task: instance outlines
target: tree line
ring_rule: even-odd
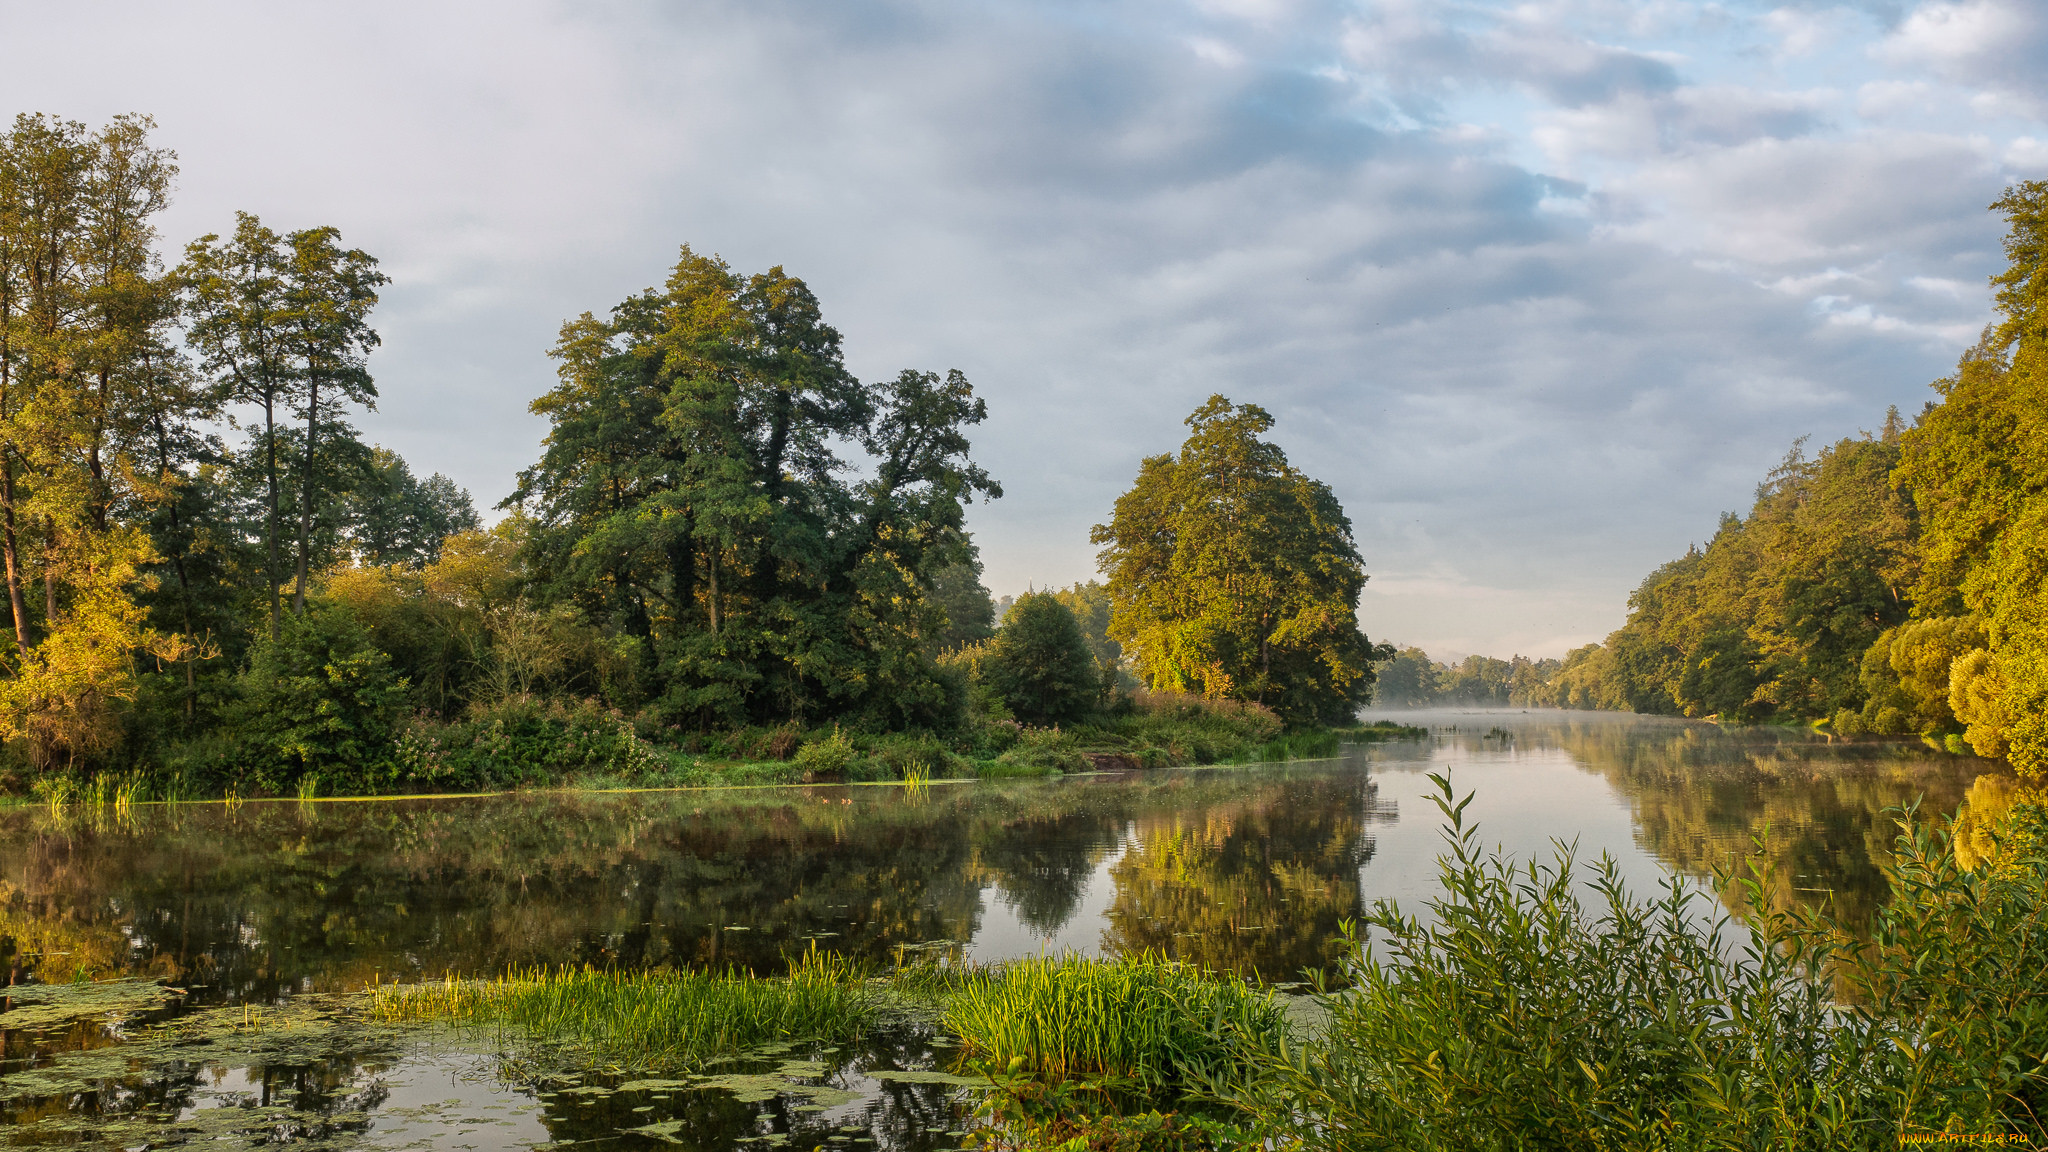
[[[344,246],[331,226],[278,234],[243,214],[231,235],[200,237],[174,268],[163,266],[156,221],[169,204],[177,157],[150,142],[150,118],[120,115],[98,129],[45,115],[20,115],[0,138],[0,558],[11,642],[0,656],[0,734],[30,767],[103,762],[209,724],[230,709],[253,640],[278,635],[287,585],[293,612],[304,613],[312,578],[347,553],[386,563],[431,559],[445,535],[478,525],[467,495],[443,477],[416,478],[396,454],[366,445],[347,421],[349,408],[371,406],[376,394],[363,359],[377,339],[366,318],[385,279],[367,254]]]
[[[1572,651],[1528,702],[1760,722],[1823,721],[1839,734],[1925,735],[1958,750],[2007,759],[2025,775],[2048,771],[2048,181],[2014,184],[1991,208],[2005,216],[2007,268],[1992,278],[1997,316],[1910,424],[1894,408],[1878,430],[1807,453],[1803,440],[1763,479],[1748,515],[1726,514],[1711,540],[1652,572],[1631,596],[1628,621],[1604,642]]]
[[[1042,729],[1133,715],[1133,693],[1230,704],[1205,720],[1232,747],[1280,728],[1344,721],[1369,696],[1377,650],[1356,628],[1363,564],[1338,501],[1264,438],[1271,416],[1213,396],[1178,454],[1152,457],[1096,535],[1107,580],[1015,599],[998,620],[965,519],[966,506],[1003,490],[972,458],[968,433],[988,412],[963,373],[907,369],[882,382],[856,379],[814,293],[780,267],[748,273],[684,246],[663,284],[564,323],[551,350],[558,382],[530,405],[549,432],[489,528],[457,485],[364,442],[350,418],[376,406],[374,311],[389,281],[376,259],[328,225],[278,232],[247,211],[166,262],[157,227],[178,170],[142,115],[99,126],[24,114],[0,140],[0,550],[13,643],[0,657],[0,734],[14,787],[48,772],[142,771],[263,790],[521,783],[583,771],[649,771],[700,749],[784,759],[828,733],[920,733],[961,755],[987,759]],[[856,752],[835,735],[813,761],[842,767]],[[1209,747],[1185,732],[1165,744]]]

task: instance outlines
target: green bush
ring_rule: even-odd
[[[807,775],[821,777],[839,777],[858,756],[858,751],[852,741],[842,730],[835,726],[830,736],[805,742],[797,751],[794,758],[794,765]]]
[[[673,766],[667,754],[639,736],[631,721],[592,702],[545,702],[515,697],[476,711],[470,720],[446,724],[417,716],[402,733],[395,750],[399,783],[429,790],[476,789],[563,784],[576,777],[639,779],[661,775]]]
[[[303,776],[312,775],[351,791],[374,791],[394,778],[393,739],[407,706],[407,687],[346,605],[314,599],[303,614],[284,617],[277,640],[263,639],[253,646],[233,714],[250,777],[264,790],[283,791]]]
[[[981,664],[981,676],[1013,716],[1028,723],[1055,724],[1080,717],[1097,706],[1101,685],[1094,657],[1072,612],[1051,593],[1031,593],[1019,598],[1011,608]]]
[[[1085,771],[1091,767],[1091,762],[1079,749],[1079,742],[1074,736],[1056,727],[1048,728],[1025,727],[1020,730],[1018,743],[996,759],[997,763],[1019,768],[1038,770],[1046,774]]]
[[[1745,875],[1720,878],[1751,919],[1745,928],[1698,907],[1712,902],[1678,879],[1663,898],[1644,903],[1625,892],[1611,857],[1583,885],[1567,849],[1550,866],[1518,865],[1482,850],[1446,780],[1435,776],[1449,827],[1437,901],[1427,924],[1382,901],[1367,920],[1386,942],[1354,952],[1343,973],[1350,990],[1318,998],[1331,1017],[1325,1042],[1304,1047],[1268,1044],[1261,1074],[1235,1086],[1213,1082],[1274,1139],[1324,1149],[1874,1149],[1895,1150],[1907,1135],[1940,1132],[2048,1137],[2037,1118],[2048,1105],[2048,926],[2042,922],[2048,865],[2038,858],[1976,874],[1961,869],[1945,833],[1906,814],[1892,874],[1892,898],[1865,939],[1820,912],[1785,910],[1769,902],[1777,886],[1760,843]]]

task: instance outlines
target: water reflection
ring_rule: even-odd
[[[1117,892],[1102,938],[1109,951],[1149,947],[1224,967],[1291,975],[1304,964],[1325,963],[1336,919],[1358,913],[1358,868],[1372,856],[1373,781],[1354,767],[1326,765],[1289,770],[1233,770],[992,787],[949,786],[911,803],[900,789],[856,788],[719,794],[660,793],[360,803],[142,807],[121,823],[61,818],[39,808],[0,815],[0,944],[18,979],[148,973],[207,988],[208,999],[268,1001],[296,992],[356,988],[376,979],[497,970],[509,964],[726,965],[772,971],[807,940],[886,964],[901,947],[973,942],[992,899],[1045,937],[1072,925],[1083,889],[1106,867]]]
[[[948,1086],[915,1078],[943,1058],[929,1028],[886,1029],[859,1046],[779,1055],[764,1064],[809,1070],[776,1088],[687,1088],[617,1073],[546,1084],[494,1079],[490,1059],[379,1031],[333,997],[380,979],[499,970],[508,964],[737,965],[770,972],[810,941],[884,965],[916,948],[991,959],[1069,945],[1113,955],[1148,950],[1283,982],[1332,964],[1338,925],[1388,895],[1415,913],[1433,896],[1438,825],[1426,774],[1449,771],[1488,841],[1523,859],[1575,841],[1582,858],[1611,851],[1639,892],[1673,871],[1701,877],[1768,827],[1784,900],[1829,899],[1852,920],[1876,907],[1894,828],[1883,809],[1921,797],[1928,811],[1952,812],[1974,780],[1986,805],[2013,790],[1983,763],[1896,745],[1831,745],[1803,733],[1581,714],[1444,712],[1400,717],[1433,728],[1427,739],[1351,748],[1340,761],[1007,784],[593,795],[543,794],[456,800],[0,812],[0,955],[14,984],[129,975],[167,978],[191,993],[176,1004],[52,1021],[0,998],[0,1142],[153,1144],[169,1137],[441,1148],[465,1131],[495,1131],[505,1145],[717,1148],[844,1140],[915,1152],[955,1147],[967,1105]]]
[[[1723,728],[1708,723],[1591,713],[1434,711],[1386,714],[1433,727],[1428,747],[1391,747],[1378,754],[1382,785],[1403,768],[1463,771],[1458,790],[1520,787],[1500,774],[1549,780],[1556,788],[1572,788],[1562,766],[1605,781],[1613,815],[1626,815],[1630,844],[1610,835],[1581,838],[1582,856],[1607,849],[1626,859],[1632,846],[1653,866],[1633,874],[1639,891],[1655,883],[1656,872],[1673,871],[1703,879],[1750,852],[1754,838],[1763,836],[1777,868],[1778,901],[1829,902],[1846,924],[1866,924],[1888,890],[1882,874],[1899,830],[1888,809],[1918,802],[1927,817],[1953,814],[1977,778],[2010,779],[2003,767],[1900,742],[1841,743],[1794,728]],[[1512,826],[1533,820],[1528,814],[1508,814],[1509,830],[1569,838],[1601,823],[1597,797],[1588,797],[1583,812],[1546,830]],[[1524,856],[1542,849],[1525,834],[1518,845]]]

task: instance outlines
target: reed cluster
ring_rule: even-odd
[[[687,1066],[712,1056],[779,1041],[840,1041],[857,1036],[872,1019],[875,1003],[852,964],[843,958],[812,951],[799,958],[784,977],[764,978],[736,970],[717,972],[620,972],[568,967],[515,970],[495,979],[448,979],[442,982],[378,987],[370,1010],[376,1018],[392,1021],[441,1019],[472,1027],[514,1031],[532,1040],[572,1042],[603,1056],[626,1057],[643,1066]]]
[[[1271,993],[1234,976],[1207,974],[1185,964],[1150,955],[1100,962],[1071,955],[1030,958],[970,973],[945,1000],[943,1025],[960,1039],[966,1061],[992,1076],[1046,1081],[1084,1081],[1154,1099],[1177,1096],[1199,1081],[1231,1077],[1248,1043],[1279,1039],[1285,1026],[1282,1012]]]

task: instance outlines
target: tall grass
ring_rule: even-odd
[[[972,973],[946,998],[942,1022],[962,1043],[963,1056],[971,1066],[997,1078],[1089,1082],[1110,1093],[1155,1100],[1173,1099],[1198,1081],[1234,1077],[1242,1054],[1252,1042],[1277,1040],[1284,1026],[1281,1010],[1270,993],[1236,977],[1207,974],[1151,954],[1110,962],[1069,955],[1029,958]]]
[[[379,1019],[395,1021],[441,1019],[481,1028],[513,1029],[535,1040],[573,1042],[604,1056],[644,1066],[687,1066],[712,1056],[775,1041],[844,1040],[858,1035],[874,1014],[873,1000],[848,960],[813,950],[798,959],[785,978],[762,978],[740,972],[616,972],[577,968],[516,970],[494,980],[449,979],[440,983],[382,986],[375,991],[370,1012]]]
[[[1662,899],[1642,901],[1625,892],[1612,859],[1601,860],[1588,883],[1563,847],[1553,865],[1518,864],[1483,849],[1444,777],[1435,777],[1448,829],[1432,923],[1379,903],[1368,921],[1381,938],[1347,962],[1348,992],[1320,997],[1331,1018],[1326,1037],[1309,1046],[1268,1045],[1259,1076],[1209,1086],[1255,1117],[1265,1139],[1326,1150],[1590,1148],[1716,1151],[1743,1149],[1894,1149],[1925,1133],[2041,1140],[2048,1103],[2048,864],[2035,858],[1987,875],[1961,870],[1944,833],[1907,812],[1890,875],[1893,896],[1870,937],[1857,937],[1822,912],[1776,907],[1768,857],[1759,850],[1744,872],[1718,878],[1750,920],[1738,926],[1698,891],[1674,880]]]

